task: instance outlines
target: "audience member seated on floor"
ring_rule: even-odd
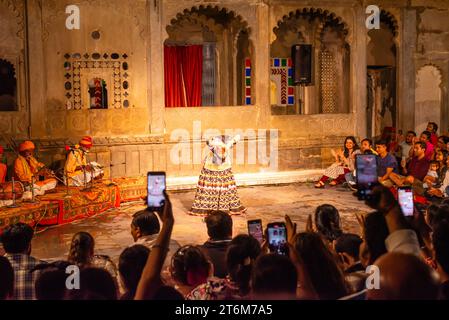
[[[377,155],[377,153],[373,148],[372,144],[372,140],[368,138],[366,138],[361,141],[360,150],[360,154],[372,154]],[[355,163],[354,165],[354,170],[351,171],[345,174],[345,179],[351,189],[356,190],[356,178],[355,173],[356,175],[355,168]],[[358,154],[356,152],[355,156]]]
[[[360,260],[360,247],[363,242],[359,235],[348,233],[344,233],[335,241],[334,245],[335,251],[338,255],[340,259],[340,264],[344,271],[346,281],[350,287],[351,291],[354,292],[362,291],[365,287],[365,280],[367,276],[365,272],[365,268]]]
[[[109,272],[102,268],[87,267],[80,270],[80,284],[79,289],[73,290],[67,290],[67,294],[66,299],[71,300],[117,300],[117,294],[118,290],[116,284],[116,282]]]
[[[425,159],[429,161],[433,159],[434,151],[434,146],[430,141],[431,133],[427,131],[423,131],[425,132],[422,132],[419,138],[420,139],[416,138],[414,140],[414,148],[410,149],[410,151],[409,155],[412,159],[412,161],[414,157],[418,156],[415,150],[415,147],[417,142],[421,142],[425,143]]]
[[[191,291],[200,285],[206,283],[209,278],[213,276],[213,265],[208,259],[208,258],[199,246],[186,245],[182,247],[173,255],[172,259],[170,273],[171,271],[171,280],[175,282],[171,284],[169,280],[167,284],[171,285],[185,296],[188,296]]]
[[[253,300],[292,300],[296,299],[296,293],[298,278],[296,267],[288,257],[276,254],[262,254],[255,261],[251,278],[252,290],[251,295]]]
[[[227,248],[232,239],[232,234],[233,222],[231,217],[228,213],[220,211],[216,211],[210,213],[205,219],[205,221],[209,238],[201,247],[212,263],[214,267],[214,275],[217,277],[222,278],[226,277],[227,273],[225,257]]]
[[[433,270],[429,267],[420,259],[413,255],[395,252],[386,254],[378,259],[375,264],[379,269],[380,280],[379,287],[367,290],[367,300],[434,300],[438,298],[439,290],[439,284]]]
[[[390,178],[391,173],[398,173],[398,165],[396,159],[392,154],[388,152],[387,148],[387,144],[385,140],[380,140],[376,142],[376,150],[378,154],[378,182],[388,187],[394,186]]]
[[[435,151],[439,151],[443,150],[448,151],[449,137],[443,135],[438,137],[438,141],[436,146]]]
[[[430,132],[431,133],[430,142],[434,145],[432,146],[437,147],[438,141],[438,137],[437,133],[438,129],[438,125],[434,122],[429,122],[427,125],[426,131]]]
[[[360,149],[360,153],[363,154],[373,154],[377,155],[377,153],[373,146],[372,140],[368,138],[366,138],[361,141]]]
[[[436,271],[438,272],[440,280],[440,299],[449,300],[449,219],[440,222],[436,225],[432,233],[432,242],[434,253],[434,259],[436,263]]]
[[[403,176],[395,173],[390,173],[390,179],[398,186],[410,185],[417,194],[423,194],[423,181],[428,171],[429,167],[429,161],[425,158],[425,153],[427,145],[423,142],[417,142],[414,146],[414,156],[406,167],[405,161],[401,161],[402,170]]]
[[[435,159],[438,163],[439,164],[439,168],[437,172],[438,173],[438,177],[437,182],[436,181],[437,186],[441,186],[442,181],[443,181],[447,171],[448,166],[447,165],[449,153],[447,150],[438,150],[435,154]]]
[[[64,300],[66,296],[67,290],[67,286],[66,282],[69,275],[65,272],[70,265],[70,263],[66,261],[57,261],[52,263],[38,265],[32,271],[33,273],[39,271],[41,272],[36,281],[35,286],[36,296],[37,300]]]
[[[94,251],[95,242],[93,237],[89,233],[85,232],[78,232],[73,236],[70,247],[69,251],[68,260],[69,262],[78,266],[81,268],[93,267],[100,268],[107,270],[111,275],[116,282],[117,280],[118,273],[116,267],[114,263],[108,256],[104,255],[96,255]]]
[[[360,151],[355,138],[352,136],[350,136],[345,139],[344,147],[343,150],[339,150],[336,152],[334,152],[336,162],[326,169],[323,176],[321,178],[315,185],[316,188],[323,188],[328,180],[331,180],[330,185],[334,186],[345,181],[345,174],[354,170],[354,163],[355,155],[360,153]]]
[[[438,161],[434,160],[432,160],[429,165],[429,169],[424,179],[423,188],[426,189],[436,186],[438,181],[439,163]]]
[[[6,257],[0,256],[0,301],[3,300],[9,300],[13,298],[14,292],[14,271],[9,261]]]
[[[208,282],[197,287],[187,296],[187,299],[194,300],[240,300],[249,298],[250,288],[250,280],[254,262],[260,254],[261,250],[259,242],[251,236],[247,235],[237,235],[230,243],[227,250],[225,264],[228,271],[228,275],[225,279],[211,278]]]
[[[348,292],[348,288],[342,271],[337,264],[331,252],[328,248],[319,234],[310,232],[296,234],[294,241],[294,248],[307,274],[314,289],[320,300],[334,300],[345,296]]]
[[[125,293],[121,296],[120,300],[133,300],[135,295],[140,278],[148,258],[150,252],[149,248],[143,245],[138,244],[127,248],[120,254],[118,266],[119,274],[120,285],[123,289]]]
[[[448,195],[449,189],[448,190],[449,184],[449,176],[447,168],[448,168],[449,162],[449,158],[447,155],[446,160],[446,164],[443,168],[438,171],[438,178],[436,184],[433,186],[429,187],[426,194],[427,196],[440,198],[449,196]],[[448,154],[444,150],[439,152],[438,151],[436,158],[438,160],[440,164],[445,161],[444,160],[444,156]],[[444,161],[439,161],[442,155]],[[441,156],[440,155],[441,152]]]
[[[36,300],[35,289],[35,282],[41,272],[31,272],[36,266],[45,262],[37,259],[31,256],[31,242],[34,235],[33,229],[25,223],[17,223],[6,227],[3,231],[1,238],[6,253],[5,257],[9,260],[14,270],[15,279],[14,282],[14,294],[12,298],[14,300]]]
[[[399,143],[400,153],[399,151],[400,156],[398,157],[401,159],[405,159],[408,163],[408,159],[410,159],[410,151],[413,147],[415,137],[416,139],[416,134],[413,130],[409,130],[405,136],[405,140]]]
[[[161,229],[161,225],[160,220],[157,213],[145,209],[137,212],[133,215],[133,219],[131,225],[131,234],[136,244],[140,244],[145,246],[150,249],[154,246],[158,235]],[[181,247],[179,243],[175,240],[171,239],[166,259],[164,263],[164,268],[168,267],[170,266],[171,258],[176,251]]]
[[[338,238],[343,232],[341,226],[341,222],[340,215],[338,211],[334,206],[328,204],[324,204],[317,207],[314,215],[315,231],[319,233],[327,241],[327,245],[331,246],[332,242]]]

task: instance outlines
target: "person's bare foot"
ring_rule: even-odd
[[[337,184],[338,183],[334,180],[330,182],[329,185],[332,186],[336,186]]]
[[[325,184],[323,183],[325,182],[319,181],[315,184],[315,188],[324,188]]]

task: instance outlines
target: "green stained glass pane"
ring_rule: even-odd
[[[246,78],[246,86],[250,86],[251,84],[251,78]]]
[[[288,78],[288,84],[289,86],[293,86],[294,85],[293,80],[293,78]]]
[[[281,64],[283,67],[287,66],[287,58],[286,60],[285,58],[281,60]]]

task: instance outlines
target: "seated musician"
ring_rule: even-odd
[[[19,145],[19,155],[16,159],[14,165],[14,175],[17,180],[21,182],[26,186],[31,185],[34,177],[34,188],[38,195],[43,195],[47,191],[51,190],[55,188],[57,184],[57,180],[53,178],[45,178],[41,181],[39,181],[41,176],[47,177],[51,174],[50,170],[46,169],[44,164],[40,162],[33,156],[35,148],[34,142],[29,141],[25,141]]]
[[[0,184],[1,184],[5,183],[7,174],[7,166],[2,162],[3,158],[4,150],[2,146],[0,146]]]
[[[69,151],[66,162],[65,167],[65,173],[64,180],[68,177],[68,184],[71,186],[83,186],[88,183],[93,179],[103,177],[103,172],[102,167],[96,162],[87,163],[87,155],[89,151],[93,145],[92,138],[88,136],[84,136],[79,142],[79,146]]]

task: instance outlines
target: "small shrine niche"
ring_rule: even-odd
[[[101,78],[97,77],[89,80],[88,84],[89,90],[88,88],[90,99],[90,109],[108,109],[108,95],[107,84],[105,80]]]
[[[130,79],[130,64],[127,58],[129,57],[126,53],[122,55],[117,53],[100,53],[96,52],[91,54],[87,53],[82,55],[81,53],[65,54],[65,61],[63,65],[64,69],[66,106],[68,110],[72,109],[76,110],[85,109],[111,109],[128,108],[131,104],[129,100],[130,92],[132,85]]]

